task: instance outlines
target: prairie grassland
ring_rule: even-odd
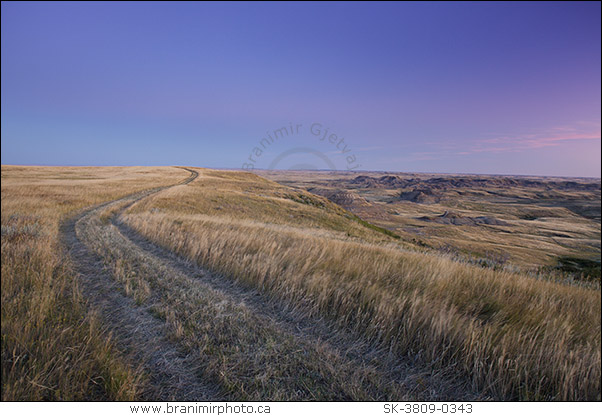
[[[195,169],[201,175],[191,183],[123,199],[126,194],[182,181],[190,173],[174,168],[55,168],[2,166],[2,399],[139,399],[166,390],[148,385],[158,379],[121,341],[124,334],[142,349],[152,343],[185,352],[185,360],[163,358],[173,372],[184,368],[187,396],[226,397],[232,400],[261,399],[346,400],[496,397],[504,399],[600,399],[600,291],[538,280],[519,273],[485,269],[456,261],[446,254],[420,251],[415,245],[361,219],[324,198],[246,173]],[[90,312],[94,294],[79,287],[75,270],[61,238],[61,222],[83,209],[106,201],[115,201],[77,217],[72,232],[98,258],[90,264],[103,269],[99,282],[132,298],[132,321],[108,339],[107,324],[120,324],[112,313],[96,316]],[[137,323],[150,320],[165,338],[137,338]]]
[[[356,220],[346,212],[322,197],[284,187],[247,173],[202,170],[199,179],[185,187],[172,188],[138,202],[123,215],[123,221],[147,239],[213,271],[235,279],[311,316],[326,316],[342,327],[349,328],[397,356],[409,354],[442,368],[454,368],[458,375],[468,377],[476,390],[503,399],[552,400],[599,400],[601,367],[600,334],[601,316],[600,291],[538,280],[520,274],[483,268],[455,261],[444,254],[416,252],[404,248],[402,243]]]
[[[167,253],[158,252],[143,241],[138,240],[114,221],[103,222],[102,216],[93,216],[78,224],[78,236],[110,265],[113,277],[124,291],[141,307],[149,311],[165,328],[168,338],[187,354],[188,364],[199,378],[216,389],[218,398],[190,396],[194,400],[222,399],[235,401],[246,400],[392,400],[426,399],[430,396],[466,396],[462,392],[445,386],[443,391],[430,388],[428,374],[407,370],[403,362],[381,361],[371,346],[322,325],[311,327],[299,316],[265,301],[256,292],[243,290],[217,275],[209,275],[195,267],[174,259]],[[136,341],[138,347],[146,346]],[[130,336],[137,337],[134,331]]]
[[[80,209],[161,184],[175,183],[189,175],[184,170],[173,168],[99,167],[44,167],[2,166],[2,215],[2,282],[1,286],[2,376],[2,400],[135,400],[144,381],[143,373],[116,352],[97,316],[91,314],[82,296],[68,255],[59,238],[60,223]]]

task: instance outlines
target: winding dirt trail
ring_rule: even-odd
[[[250,344],[262,341],[261,336],[292,346],[287,349],[297,351],[272,364],[287,364],[293,372],[320,373],[316,382],[329,390],[321,399],[352,400],[362,388],[370,399],[427,399],[431,400],[474,399],[478,396],[460,380],[441,376],[410,359],[400,359],[377,349],[355,335],[320,319],[307,317],[249,287],[244,287],[231,279],[207,271],[146,240],[120,220],[120,214],[136,202],[170,187],[186,185],[198,178],[198,172],[187,168],[191,176],[175,185],[158,187],[105,203],[85,211],[62,225],[61,231],[80,278],[80,286],[92,309],[100,315],[119,349],[141,365],[145,373],[149,375],[149,386],[141,398],[149,400],[213,400],[241,398],[223,385],[231,383],[226,373],[222,376],[209,355],[203,352],[203,341],[213,336],[212,330],[228,331],[233,342],[240,344],[230,355],[224,354],[221,359],[234,359],[233,372],[240,363],[236,353],[252,356],[246,364],[258,366],[270,364],[273,357],[262,349],[258,353]],[[250,398],[260,396],[270,399],[316,399],[310,388],[302,388],[293,375],[290,380],[278,381],[284,392],[279,395],[253,381],[245,380],[242,388],[265,388],[265,395],[241,395]],[[196,343],[183,338],[178,316],[166,317],[157,314],[178,303],[186,320],[195,317],[194,335]],[[144,278],[144,299],[132,294],[126,279],[119,276],[124,273]],[[312,362],[321,360],[323,365],[316,368]],[[339,371],[344,380],[334,378]]]
[[[111,204],[124,201],[136,201],[170,187],[187,184],[198,177],[198,173],[190,170],[190,177],[175,185],[159,187],[141,192],[110,202],[105,203],[83,212],[61,225],[61,234],[80,277],[79,282],[83,292],[94,311],[100,315],[103,322],[110,331],[118,347],[127,354],[143,365],[145,372],[150,375],[150,388],[143,393],[142,399],[163,400],[203,400],[218,396],[219,389],[216,385],[203,381],[189,354],[169,339],[163,322],[153,316],[146,307],[137,305],[135,300],[124,294],[118,282],[114,280],[106,268],[102,257],[94,253],[78,235],[77,228]]]

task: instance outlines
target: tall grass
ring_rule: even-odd
[[[2,166],[1,312],[2,400],[132,400],[138,396],[144,381],[143,373],[125,357],[116,352],[109,335],[102,327],[99,319],[90,311],[78,287],[77,278],[65,247],[60,241],[59,224],[79,209],[148,187],[156,186],[156,182],[175,182],[188,173],[176,169],[106,168],[58,168]]]
[[[140,379],[136,373],[117,358],[108,339],[94,316],[88,313],[80,293],[70,265],[55,235],[43,234],[30,231],[38,228],[31,218],[13,215],[2,222],[2,400],[85,400],[106,399],[127,400],[135,398]]]
[[[312,315],[326,316],[399,354],[411,353],[442,367],[455,367],[459,375],[468,376],[478,389],[501,399],[555,400],[600,400],[600,291],[532,279],[516,273],[492,270],[457,262],[444,255],[411,252],[355,238],[330,237],[307,226],[289,229],[269,223],[261,211],[253,221],[253,210],[247,205],[240,205],[246,219],[238,219],[235,208],[222,210],[220,218],[207,214],[207,198],[215,197],[210,188],[211,180],[201,178],[196,185],[167,192],[134,208],[124,219],[127,224],[149,239],[201,265],[255,287]],[[223,207],[231,194],[233,200],[240,200],[238,191],[245,181],[258,185],[246,176],[242,179],[233,174],[234,186],[224,182],[219,191]],[[315,219],[314,226],[319,226],[325,210],[317,206],[308,206]],[[204,210],[195,210],[189,200],[197,200]],[[288,213],[284,210],[272,221],[278,223]],[[276,203],[274,196],[266,197],[265,204]],[[292,202],[283,199],[277,202],[285,207]],[[252,205],[256,210],[261,204],[255,199]]]

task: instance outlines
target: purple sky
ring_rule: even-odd
[[[328,168],[324,155],[337,169],[551,175],[600,177],[601,79],[601,2],[475,3],[339,3],[335,4],[287,3],[33,3],[3,2],[1,6],[1,160],[3,164],[97,165],[186,165],[240,168],[246,163],[262,168],[312,167]],[[297,132],[254,151],[270,133],[292,124],[301,126]],[[331,142],[311,133],[314,122],[337,137]]]

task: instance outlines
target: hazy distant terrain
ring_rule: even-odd
[[[145,400],[420,400],[491,399],[514,400],[600,400],[600,181],[506,177],[302,172],[246,172],[184,167],[44,167],[2,166],[2,395],[5,400],[76,399]]]
[[[260,171],[260,175],[285,184],[301,188],[325,197],[366,220],[392,231],[404,241],[478,262],[485,266],[515,266],[525,271],[550,273],[556,271],[565,272],[579,279],[600,280],[600,179],[555,178],[512,176],[409,174],[376,172],[372,173]]]

